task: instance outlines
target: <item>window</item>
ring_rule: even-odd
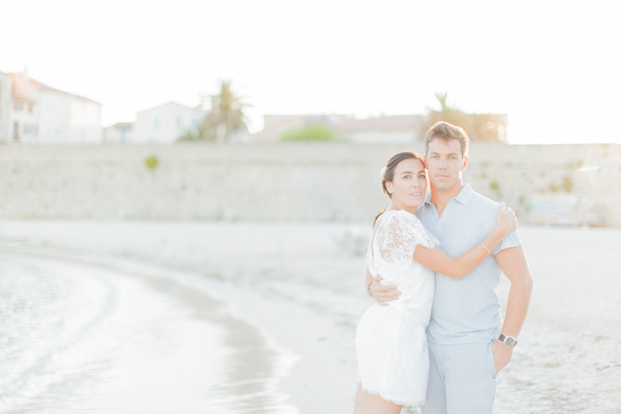
[[[29,124],[25,124],[23,127],[23,131],[24,135],[27,135],[36,136],[38,132],[38,129],[37,125]]]
[[[18,122],[14,122],[13,135],[14,142],[15,141],[20,141],[20,125]]]
[[[23,109],[23,103],[19,101],[15,101],[14,104],[14,110],[17,111],[22,111]]]
[[[152,124],[152,129],[155,130],[159,130],[160,128],[160,120],[159,116],[155,116],[153,119]]]

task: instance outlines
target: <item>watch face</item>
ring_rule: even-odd
[[[506,336],[504,342],[505,347],[509,348],[513,347],[516,343],[516,339],[510,336]]]

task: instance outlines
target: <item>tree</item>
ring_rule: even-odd
[[[220,142],[230,142],[232,136],[236,133],[240,132],[245,133],[248,131],[247,124],[247,118],[243,111],[249,104],[243,102],[231,89],[232,80],[220,80],[220,93],[210,96],[211,102],[211,109],[206,115],[203,122],[196,131],[189,131],[181,140],[214,140]]]
[[[462,111],[455,106],[452,106],[447,103],[447,92],[443,93],[436,93],[435,96],[440,105],[440,110],[428,107],[425,121],[421,127],[420,134],[423,139],[430,128],[439,121],[444,121],[462,127],[466,132],[472,141],[505,141],[506,119],[504,115],[485,113],[479,114],[477,113],[469,114]]]

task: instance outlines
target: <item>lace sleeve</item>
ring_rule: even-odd
[[[422,245],[428,248],[433,248],[440,244],[436,238],[427,231],[419,220],[412,214],[402,210],[395,212],[385,219],[386,223],[378,231],[377,237],[378,237],[379,252],[382,260],[388,263],[398,265],[405,265],[412,261],[414,252],[417,245]]]

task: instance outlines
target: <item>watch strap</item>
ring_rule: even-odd
[[[507,337],[503,334],[500,334],[499,338],[497,339],[501,342],[506,346],[505,341]],[[512,346],[510,347],[515,347],[516,344],[517,346],[517,341],[514,337],[510,337],[512,338],[514,342]]]

